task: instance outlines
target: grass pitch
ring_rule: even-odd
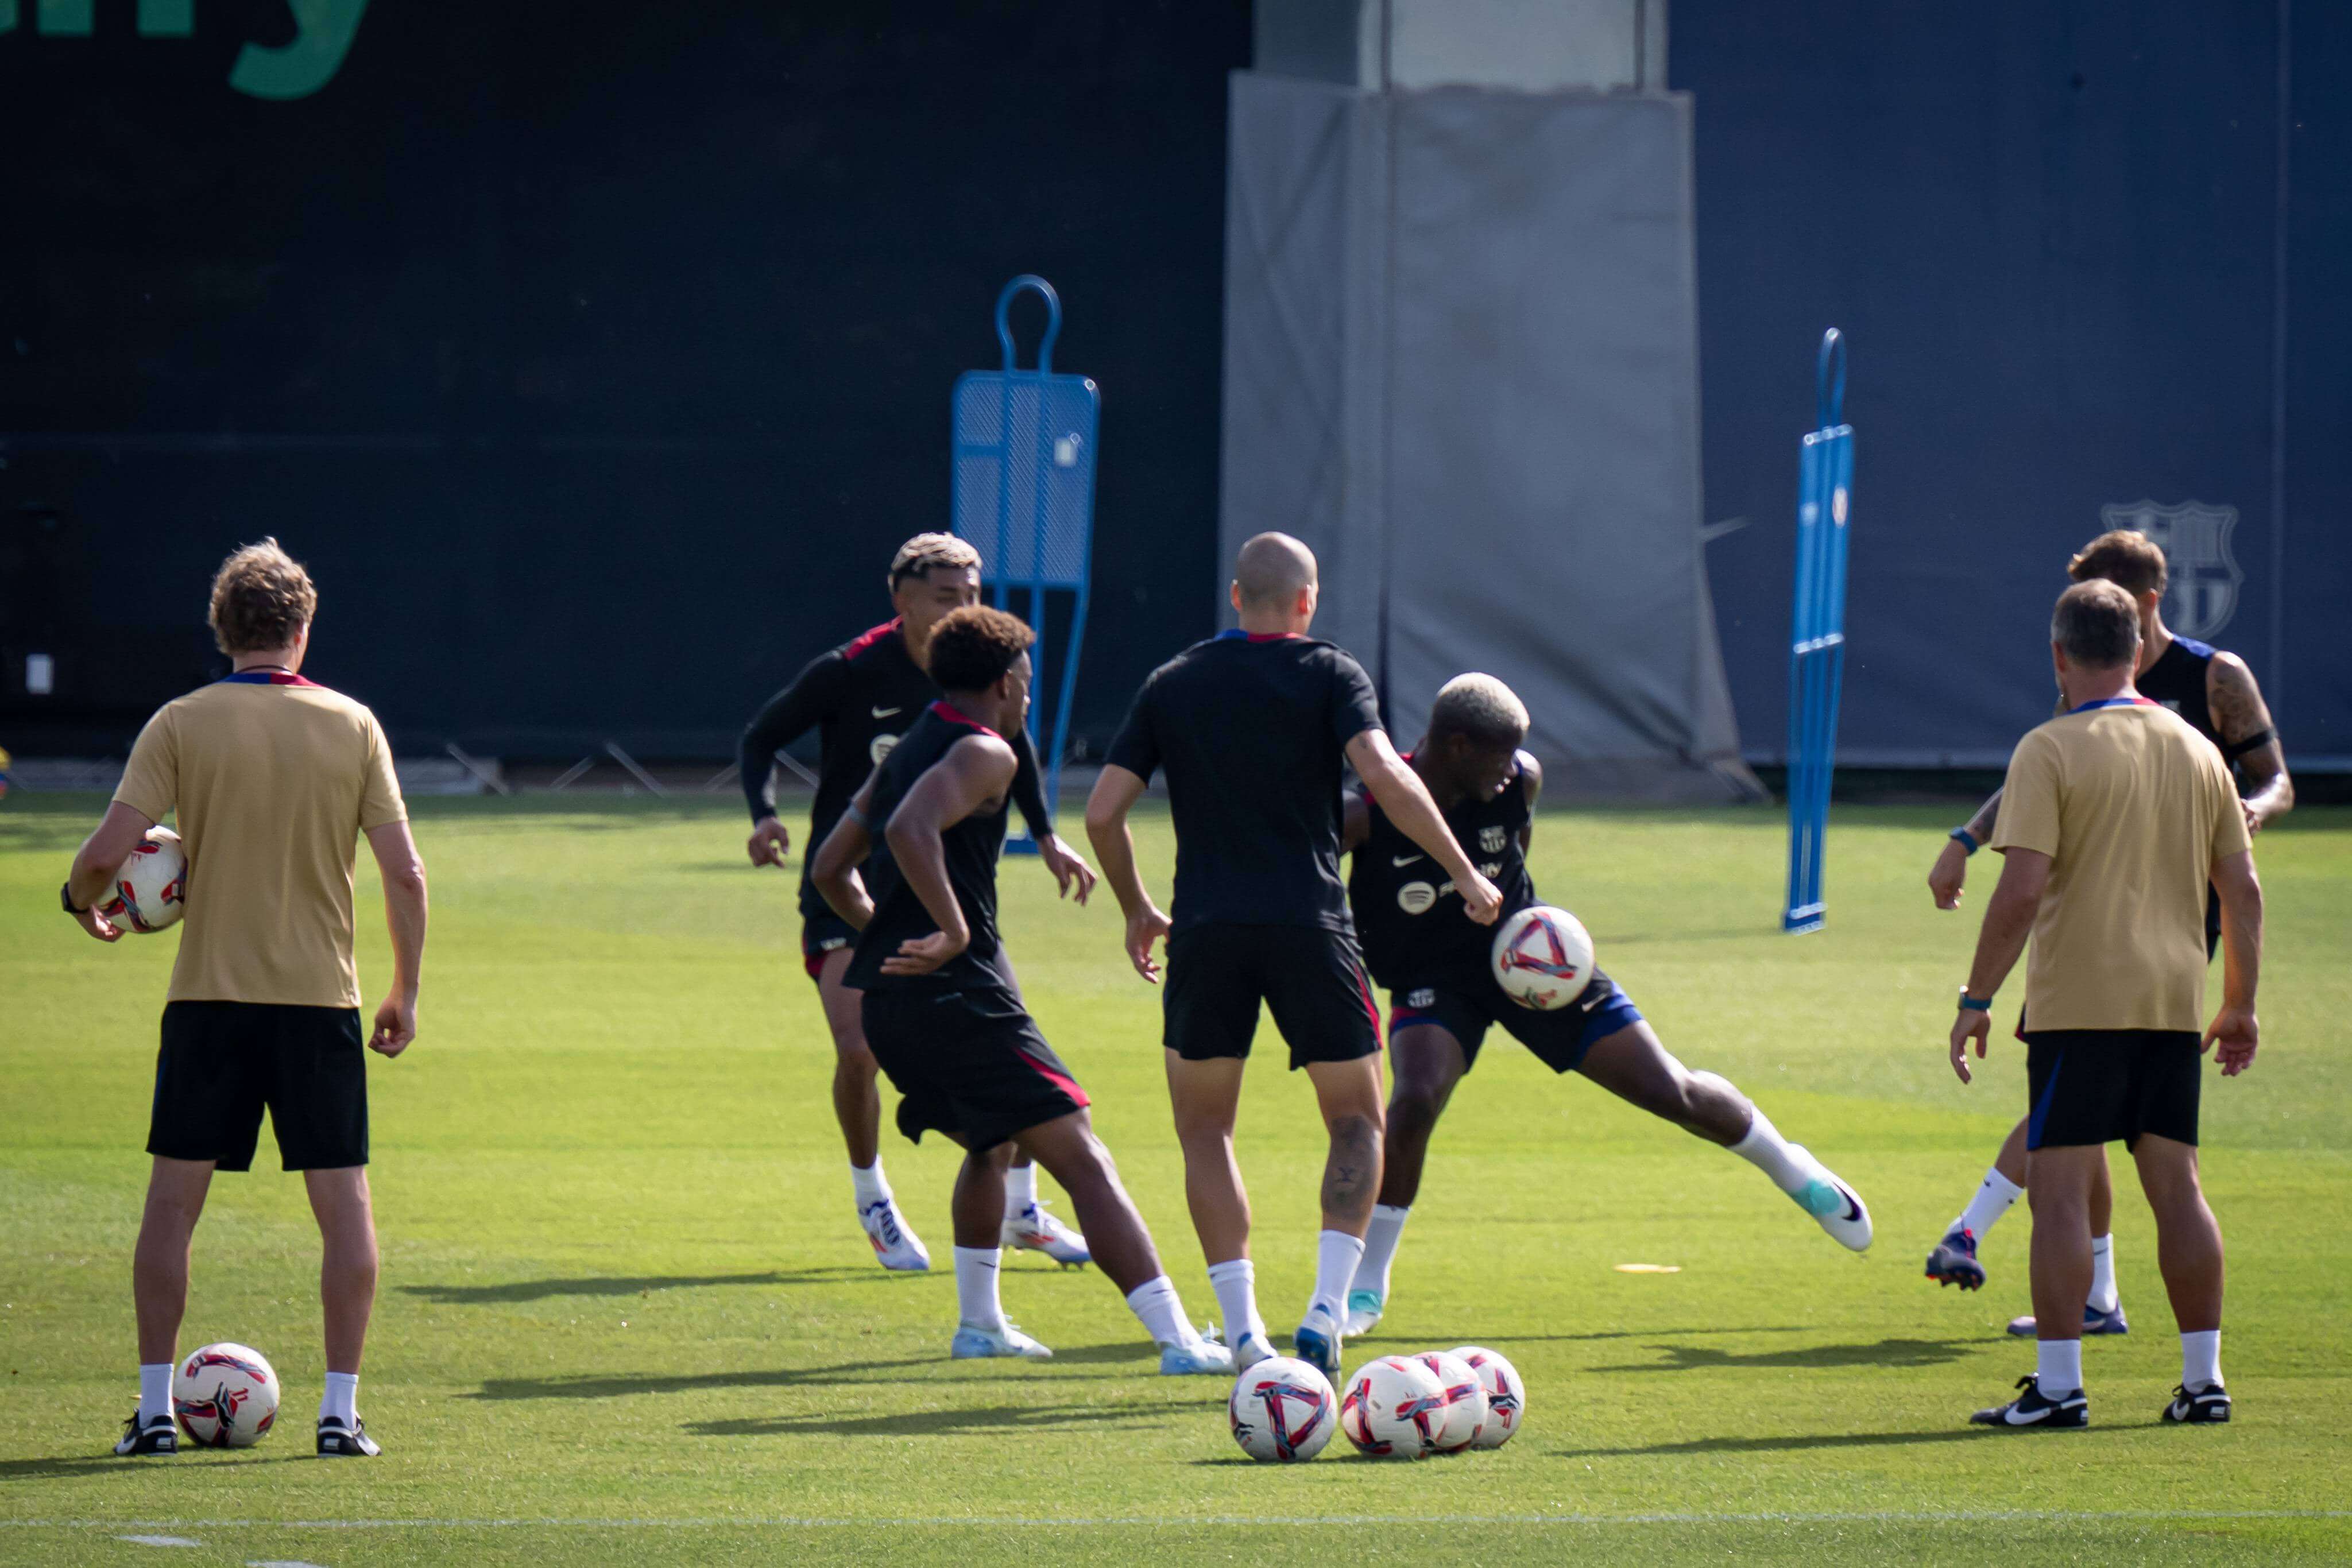
[[[2206,1178],[2231,1249],[2226,1369],[2240,1419],[2212,1432],[2157,1426],[2179,1359],[2136,1181],[2119,1164],[2118,1261],[2132,1336],[2090,1344],[2091,1431],[2012,1437],[1964,1425],[2032,1363],[2000,1325],[2027,1306],[2021,1213],[1989,1239],[1981,1296],[1933,1289],[1918,1267],[2023,1104],[2022,1048],[2004,1039],[1973,1090],[1951,1080],[1942,1044],[1993,867],[1959,916],[1932,911],[1922,883],[1949,809],[1845,809],[1831,839],[1828,930],[1796,939],[1776,932],[1783,824],[1777,811],[1545,813],[1534,852],[1539,886],[1587,920],[1605,962],[1685,1061],[1726,1072],[1865,1194],[1878,1227],[1871,1254],[1845,1254],[1746,1165],[1539,1065],[1497,1035],[1442,1127],[1381,1332],[1348,1355],[1486,1342],[1513,1356],[1531,1388],[1526,1428],[1504,1451],[1402,1468],[1328,1454],[1304,1468],[1250,1466],[1225,1435],[1221,1382],[1167,1379],[1108,1283],[1024,1256],[1006,1268],[1007,1310],[1058,1352],[1044,1367],[949,1363],[948,1148],[885,1138],[893,1184],[943,1266],[929,1277],[886,1276],[857,1235],[826,1092],[832,1052],[797,956],[789,876],[748,868],[731,801],[415,801],[435,905],[420,1043],[372,1072],[383,1275],[362,1404],[387,1454],[371,1465],[313,1462],[306,1440],[320,1376],[310,1218],[266,1139],[256,1175],[215,1180],[182,1348],[229,1337],[264,1347],[288,1385],[286,1428],[253,1451],[130,1463],[101,1457],[135,1396],[128,1278],[156,1021],[175,936],[96,946],[53,912],[53,890],[99,800],[16,796],[0,807],[0,1351],[12,1419],[0,1424],[0,1562],[406,1563],[999,1559],[1262,1561],[1270,1553],[1503,1561],[1577,1555],[1817,1563],[2028,1554],[2043,1561],[2343,1561],[2352,1549],[2352,1394],[2341,1306],[2352,1291],[2351,812],[2305,810],[2259,842],[2271,915],[2261,1061],[2244,1079],[2207,1081]],[[1156,1000],[1119,959],[1115,909],[1059,906],[1034,863],[1005,867],[1005,927],[1035,1013],[1097,1099],[1097,1114],[1195,1317],[1213,1312],[1167,1124]],[[1308,1293],[1321,1139],[1310,1093],[1271,1053],[1254,1064],[1240,1136],[1257,1214],[1261,1296],[1279,1333]],[[372,882],[362,888],[365,985],[387,973]],[[1140,826],[1162,892],[1171,848],[1163,817]]]

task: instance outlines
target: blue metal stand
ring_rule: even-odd
[[[995,306],[995,327],[1003,355],[1001,371],[966,372],[955,382],[951,414],[952,522],[954,531],[980,550],[995,606],[1009,609],[1014,590],[1027,590],[1027,620],[1038,638],[1032,653],[1034,692],[1055,691],[1050,747],[1039,741],[1041,704],[1033,699],[1028,723],[1038,754],[1048,810],[1055,809],[1089,599],[1099,388],[1089,377],[1052,372],[1051,353],[1062,322],[1059,297],[1046,279],[1024,274],[1006,284]],[[1034,370],[1019,370],[1008,311],[1024,290],[1041,295],[1049,314]],[[1071,619],[1055,663],[1048,655],[1046,615],[1049,591],[1071,593]],[[1023,833],[1007,840],[1013,852],[1034,852],[1034,843]]]
[[[1845,343],[1836,328],[1824,333],[1817,362],[1817,427],[1802,438],[1790,661],[1788,794],[1790,834],[1784,932],[1817,930],[1823,923],[1822,870],[1845,643],[1843,630],[1853,465],[1853,429],[1841,421],[1846,371]]]

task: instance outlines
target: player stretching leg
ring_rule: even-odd
[[[2142,645],[2135,678],[2136,690],[2177,713],[2235,765],[2249,833],[2291,810],[2295,798],[2281,745],[2257,682],[2242,658],[2170,632],[2160,616],[2168,567],[2160,547],[2142,534],[2120,528],[2092,540],[2068,565],[2074,581],[2107,580],[2132,594],[2138,606]],[[2009,1134],[1979,1188],[1929,1255],[1925,1276],[1965,1291],[1980,1288],[1987,1279],[1977,1252],[1984,1239],[2025,1191],[2028,1123],[2021,1118]],[[2084,1335],[2127,1333],[2116,1276],[2111,1233],[2113,1186],[2103,1152],[2095,1162],[2088,1216],[2095,1234],[2093,1282],[2084,1323]],[[1953,831],[1927,879],[1937,908],[1954,911],[1960,904],[1969,857],[1993,835],[2002,795],[1997,790],[1965,826]],[[2209,960],[2216,949],[2222,926],[2219,893],[2209,893],[2206,930]],[[2012,1320],[2008,1332],[2021,1338],[2034,1335],[2036,1319],[2030,1314]]]
[[[286,1170],[300,1170],[320,1235],[326,1375],[314,1448],[320,1457],[375,1457],[380,1449],[356,1412],[359,1375],[379,1273],[370,1186],[366,1051],[395,1059],[415,1040],[427,891],[383,731],[367,707],[299,676],[317,602],[310,577],[271,539],[229,556],[213,583],[211,624],[234,673],[162,708],[141,732],[108,813],[76,857],[61,902],[92,936],[111,943],[121,934],[93,906],[149,828],[174,810],[190,864],[184,927],[163,1019],[147,1152],[154,1157],[131,1270],[140,1363],[140,1403],[113,1453],[124,1457],[176,1453],[173,1375],[189,1285],[192,1239],[215,1172],[249,1171],[266,1107]],[[363,1026],[352,944],[355,841],[363,834],[381,872],[394,971],[385,999]]]
[[[933,632],[931,665],[947,695],[929,705],[860,790],[817,853],[812,873],[833,910],[859,934],[847,981],[861,993],[865,1039],[902,1097],[897,1122],[910,1139],[936,1128],[966,1147],[954,1205],[960,1325],[950,1345],[952,1356],[1044,1359],[1052,1354],[1005,1319],[997,1288],[1004,1201],[998,1163],[1009,1141],[1045,1166],[1069,1194],[1101,1264],[1160,1350],[1163,1375],[1230,1371],[1231,1356],[1193,1331],[1108,1153],[1091,1131],[1087,1097],[1044,1040],[1013,985],[996,925],[995,873],[1017,762],[1003,736],[1019,732],[1027,708],[1032,633],[1016,617],[976,605],[951,612]],[[857,871],[880,830],[895,871],[877,907]]]
[[[1244,545],[1231,592],[1241,627],[1185,651],[1147,680],[1087,804],[1087,832],[1126,915],[1129,958],[1146,981],[1158,982],[1153,944],[1166,936],[1165,1059],[1190,1206],[1238,1365],[1273,1354],[1255,1301],[1249,1207],[1232,1146],[1238,1095],[1262,1001],[1290,1047],[1292,1067],[1308,1071],[1329,1136],[1314,1296],[1293,1341],[1300,1357],[1338,1375],[1347,1291],[1359,1263],[1382,1169],[1379,1019],[1353,933],[1338,865],[1343,759],[1417,846],[1465,889],[1470,919],[1493,922],[1498,895],[1465,857],[1414,773],[1398,758],[1381,727],[1370,680],[1345,651],[1306,636],[1318,601],[1316,560],[1303,544],[1282,534],[1263,534]],[[1154,905],[1138,873],[1126,817],[1157,768],[1165,767],[1178,848],[1173,923]]]
[[[887,578],[896,617],[813,661],[749,723],[740,741],[740,772],[754,823],[748,848],[754,866],[782,865],[790,841],[776,813],[773,777],[775,754],[813,727],[820,730],[819,783],[812,811],[811,843],[822,845],[854,793],[939,691],[925,670],[929,636],[940,619],[954,609],[978,602],[982,560],[970,545],[948,534],[919,534],[899,547]],[[800,894],[804,965],[814,981],[837,1055],[832,1098],[848,1150],[859,1221],[882,1265],[894,1270],[926,1270],[929,1255],[899,1213],[878,1156],[879,1107],[875,1061],[863,1038],[858,995],[843,981],[855,933],[826,906],[804,871]],[[1085,1239],[1052,1215],[1036,1197],[1034,1168],[1024,1155],[1010,1171],[1004,1244],[1041,1251],[1067,1265],[1088,1260]],[[1013,797],[1065,895],[1076,885],[1082,896],[1094,883],[1094,872],[1054,835],[1029,737],[1017,731],[1011,739],[1020,765]]]
[[[1348,1297],[1348,1334],[1369,1333],[1385,1309],[1394,1253],[1419,1187],[1429,1140],[1454,1087],[1474,1064],[1486,1029],[1496,1022],[1557,1072],[1577,1071],[1620,1097],[1749,1160],[1842,1244],[1858,1252],[1871,1244],[1871,1221],[1858,1195],[1801,1146],[1786,1143],[1769,1119],[1724,1078],[1688,1070],[1670,1054],[1622,990],[1598,970],[1579,998],[1556,1011],[1527,1009],[1504,994],[1490,964],[1491,932],[1471,921],[1454,888],[1376,802],[1350,795],[1343,841],[1353,852],[1349,894],[1371,973],[1392,992],[1390,1041],[1394,1080],[1386,1116],[1387,1164],[1363,1254]],[[1539,903],[1524,861],[1542,779],[1537,759],[1521,751],[1529,719],[1517,696],[1493,676],[1465,674],[1446,684],[1435,700],[1423,740],[1407,760],[1438,806],[1453,836],[1478,855],[1478,870],[1501,890],[1506,914]]]

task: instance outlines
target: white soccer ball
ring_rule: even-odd
[[[1459,1358],[1478,1378],[1486,1399],[1487,1417],[1472,1446],[1480,1449],[1498,1448],[1514,1435],[1523,1420],[1525,1410],[1525,1386],[1513,1364],[1494,1350],[1475,1346],[1463,1346],[1450,1354]]]
[[[175,924],[183,917],[187,863],[180,836],[170,828],[152,827],[126,859],[97,907],[110,923],[123,931],[152,935]]]
[[[1498,984],[1517,1003],[1534,1009],[1549,1010],[1566,1006],[1586,988],[1594,972],[1594,951],[1591,936],[1573,915],[1554,907],[1535,905],[1506,917],[1496,933],[1490,956]]]
[[[1383,1356],[1363,1365],[1349,1382],[1340,1406],[1340,1428],[1360,1453],[1379,1458],[1420,1459],[1435,1451],[1438,1434],[1443,1424],[1444,1395],[1434,1374],[1419,1361],[1401,1356]]]
[[[280,1386],[273,1368],[260,1352],[236,1343],[221,1343],[205,1346],[183,1360],[173,1377],[173,1405],[180,1427],[195,1444],[205,1447],[241,1448],[254,1445],[269,1430],[280,1405]]]
[[[1338,1399],[1320,1370],[1302,1360],[1272,1356],[1242,1371],[1228,1399],[1231,1428],[1236,1443],[1254,1459],[1267,1462],[1301,1462],[1316,1458],[1327,1445],[1338,1421]]]
[[[1426,1352],[1411,1357],[1427,1367],[1439,1383],[1443,1403],[1435,1447],[1438,1453],[1454,1453],[1475,1444],[1488,1418],[1486,1396],[1480,1375],[1457,1354],[1450,1352]]]

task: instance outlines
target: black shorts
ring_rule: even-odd
[[[823,964],[831,952],[853,946],[858,934],[848,923],[829,910],[821,915],[804,916],[801,942],[805,971],[812,980],[818,980]]]
[[[2144,1030],[2037,1030],[2027,1034],[2029,1086],[2028,1148],[2104,1145],[2119,1139],[2132,1145],[2145,1133],[2192,1145],[2198,1144],[2202,1060],[2198,1032]]]
[[[1568,1005],[1550,1010],[1529,1009],[1512,1000],[1490,976],[1455,977],[1453,981],[1392,990],[1389,1028],[1391,1043],[1398,1030],[1421,1023],[1441,1026],[1462,1045],[1467,1068],[1475,1065],[1486,1029],[1496,1022],[1553,1071],[1563,1073],[1577,1069],[1594,1042],[1643,1020],[1643,1015],[1613,980],[1596,968],[1586,988]]]
[[[1248,1057],[1263,1001],[1289,1048],[1293,1071],[1312,1062],[1346,1061],[1377,1054],[1381,1048],[1379,1014],[1355,938],[1349,935],[1314,926],[1218,925],[1197,925],[1171,936],[1167,946],[1163,1044],[1187,1061]]]
[[[901,1097],[896,1122],[903,1134],[918,1142],[927,1129],[951,1134],[971,1151],[984,1150],[1025,1131],[1088,1106],[1089,1099],[1046,1042],[1013,990],[999,986],[946,991],[866,990],[863,993],[862,1019],[868,1048]]]
[[[286,1171],[365,1166],[370,1153],[364,1042],[360,1013],[354,1009],[183,999],[168,1003],[163,1012],[147,1153],[167,1158],[213,1162],[223,1172],[250,1170],[265,1106],[268,1113]]]

